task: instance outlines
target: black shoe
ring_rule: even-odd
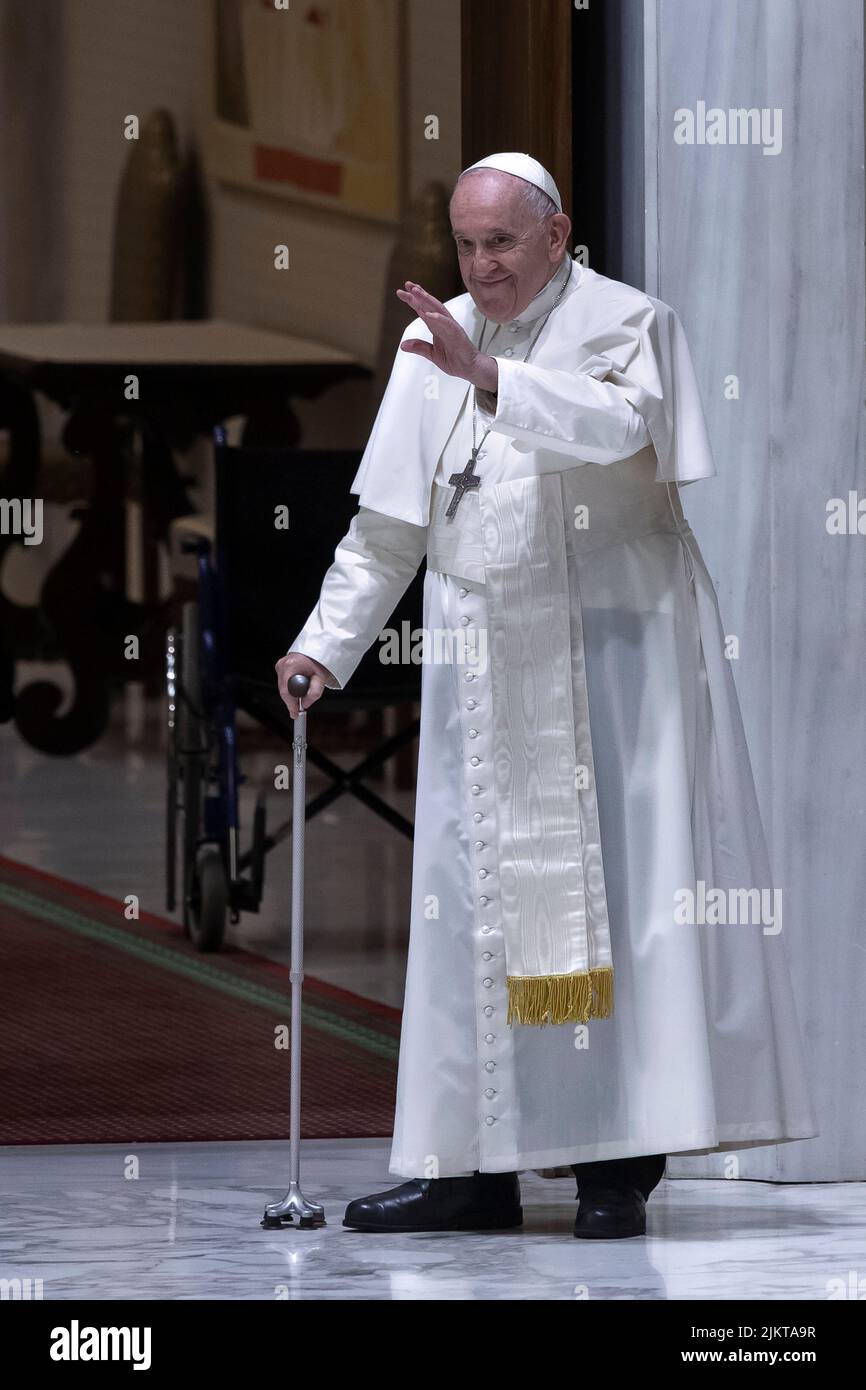
[[[584,1184],[591,1183],[614,1187],[637,1187],[645,1202],[663,1177],[666,1164],[666,1154],[622,1158],[570,1165],[577,1181],[577,1192],[579,1197]]]
[[[378,1232],[469,1231],[509,1229],[523,1224],[517,1173],[477,1173],[472,1176],[437,1179],[413,1179],[383,1192],[352,1201],[347,1208],[342,1225],[360,1230]]]
[[[646,1201],[641,1191],[635,1186],[616,1185],[610,1187],[594,1181],[580,1184],[579,1205],[574,1227],[574,1236],[578,1238],[599,1239],[613,1239],[640,1236],[646,1234]]]

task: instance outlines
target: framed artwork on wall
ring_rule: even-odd
[[[399,217],[401,202],[400,115],[403,0],[212,0],[212,60],[211,107],[206,150],[209,172],[226,183],[338,211],[393,223]]]

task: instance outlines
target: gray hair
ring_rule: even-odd
[[[557,206],[551,197],[542,189],[527,182],[523,195],[524,204],[527,210],[535,220],[542,221],[558,212]]]
[[[519,180],[523,184],[522,195],[524,207],[532,219],[540,222],[557,213],[558,209],[552,198],[541,188],[524,180]],[[461,179],[469,174],[487,172],[483,169],[469,169],[459,176],[452,191],[452,199]],[[509,177],[518,177],[513,174]]]

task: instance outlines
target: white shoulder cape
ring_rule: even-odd
[[[544,327],[529,364],[507,361],[508,377],[521,377],[522,414],[531,416],[532,385],[555,380],[557,409],[566,443],[549,439],[550,428],[539,432],[538,446],[572,455],[576,466],[587,462],[580,450],[581,417],[599,409],[595,383],[605,382],[634,406],[644,420],[658,458],[657,481],[686,482],[716,474],[695,372],[682,326],[674,309],[636,289],[574,263],[569,290]],[[424,527],[428,522],[431,485],[441,453],[470,386],[463,379],[447,376],[423,358],[398,349],[392,372],[351,489],[362,507]],[[446,302],[450,312],[476,343],[483,318],[467,292]],[[432,338],[420,318],[409,323],[401,338]],[[549,424],[551,392],[544,392],[545,421]]]

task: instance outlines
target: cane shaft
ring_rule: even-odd
[[[293,755],[291,936],[290,953],[291,1009],[290,1042],[290,1178],[288,1191],[281,1201],[267,1204],[261,1225],[269,1229],[297,1223],[297,1229],[316,1229],[326,1223],[323,1205],[305,1198],[300,1188],[302,1001],[304,917],[304,849],[306,798],[306,714],[301,703],[308,692],[310,678],[297,673],[288,680],[288,693],[300,701],[294,722]]]
[[[301,1125],[300,1118],[301,1094],[301,1049],[304,913],[304,847],[306,792],[306,712],[300,712],[294,722],[293,762],[291,963],[290,967],[291,991],[290,1070],[291,1074],[290,1115],[290,1181],[299,1182]]]

